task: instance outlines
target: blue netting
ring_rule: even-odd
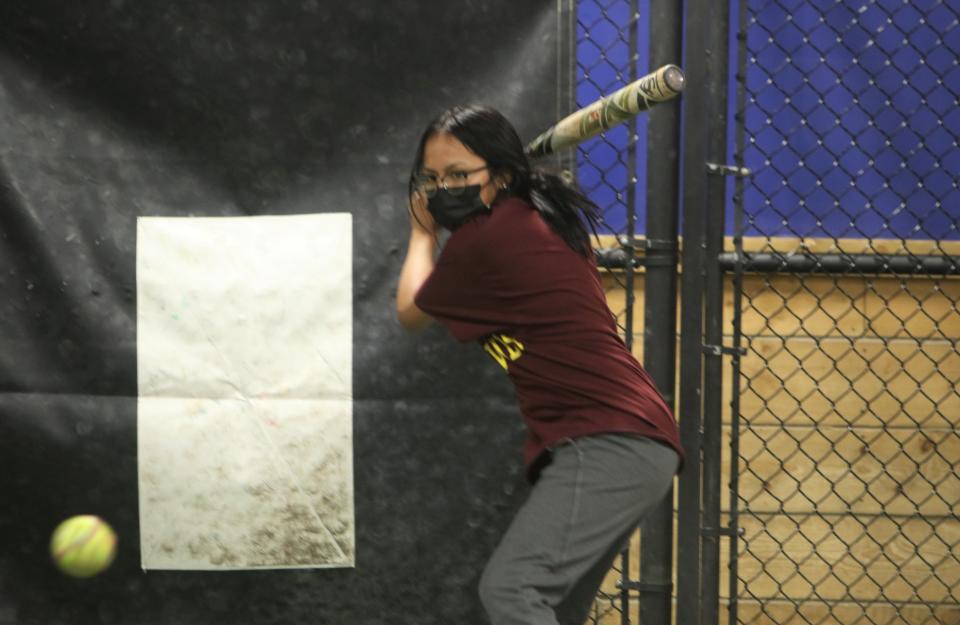
[[[867,625],[949,623],[960,600],[957,538],[942,530],[960,511],[958,459],[941,452],[960,446],[956,406],[960,405],[959,283],[903,256],[948,256],[954,247],[941,242],[960,239],[960,0],[744,0],[733,5],[745,8],[745,69],[730,85],[743,88],[743,164],[754,172],[743,183],[743,235],[761,239],[743,242],[746,251],[772,252],[818,263],[813,273],[757,269],[733,275],[734,344],[745,347],[732,376],[731,438],[736,432],[739,458],[730,464],[736,479],[737,567],[729,593],[739,601],[729,622]],[[889,263],[878,272],[870,262],[830,266],[829,257],[879,255],[908,263]],[[734,233],[734,197],[728,200],[728,233]],[[821,239],[809,247],[799,237]]]
[[[593,0],[577,2],[577,54],[576,107],[582,107],[630,83],[632,57],[636,56],[636,77],[648,73],[648,0],[639,3],[620,0],[606,1]],[[602,210],[605,232],[622,234],[627,224],[627,189],[631,183],[628,152],[631,126],[628,122],[578,146],[577,169],[579,183]],[[638,117],[635,204],[632,208],[637,216],[636,232],[643,232],[645,213],[646,167],[646,125],[645,114]],[[638,5],[638,43],[636,51],[631,51],[629,29],[635,12],[634,5]]]
[[[901,0],[748,0],[745,136],[744,164],[755,173],[744,189],[745,235],[843,238],[960,240],[960,63],[960,0],[908,2]]]
[[[580,108],[614,92],[648,71],[649,0],[582,0],[577,3],[576,22],[576,108]],[[644,232],[646,176],[646,115],[640,115],[636,123],[637,138],[631,141],[634,124],[625,123],[579,145],[577,149],[577,174],[579,184],[602,210],[601,234],[626,234],[629,211],[636,215],[635,235]],[[629,600],[620,592],[610,593],[601,588],[587,621],[592,624],[624,621],[637,622],[636,596]],[[626,308],[614,309],[620,329],[623,333],[631,316]],[[615,274],[611,274],[612,280],[611,289],[626,290],[629,285]],[[620,558],[613,567],[624,578],[629,576],[626,560]],[[637,28],[636,50],[631,49],[630,28]],[[635,171],[630,171],[630,148],[635,149]],[[629,206],[629,190],[633,186],[634,202]],[[630,548],[636,558],[638,546],[635,542]],[[625,297],[625,307],[633,307]]]

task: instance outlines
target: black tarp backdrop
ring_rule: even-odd
[[[556,120],[558,16],[553,2],[419,0],[415,2],[301,0],[6,2],[0,3],[0,492],[0,625],[75,623],[310,623],[356,625],[391,623],[484,623],[474,587],[484,561],[523,495],[520,421],[506,377],[475,347],[457,345],[438,328],[417,336],[405,335],[393,318],[392,297],[408,231],[404,187],[415,142],[428,119],[452,103],[483,102],[502,108],[528,139]],[[229,216],[351,211],[354,221],[354,430],[357,566],[354,570],[253,571],[221,573],[141,572],[137,544],[135,221],[137,216]],[[48,561],[49,532],[64,516],[90,512],[109,518],[121,536],[118,561],[102,576],[82,582],[61,576]]]

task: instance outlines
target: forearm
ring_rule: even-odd
[[[414,301],[416,293],[432,272],[434,268],[434,260],[437,243],[435,237],[421,229],[414,228],[411,233],[406,257],[401,270],[396,299],[397,316],[400,322],[405,328],[413,330],[428,326],[432,318],[417,307]]]

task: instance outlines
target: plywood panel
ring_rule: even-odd
[[[621,625],[623,624],[619,601],[598,600],[594,607],[586,623],[601,625]],[[631,616],[630,623],[636,622],[635,614],[638,614],[638,609],[635,604],[631,604],[630,611]]]
[[[858,603],[846,602],[799,601],[739,599],[736,620],[731,621],[727,601],[721,601],[719,613],[719,625],[728,625],[732,622],[741,625],[929,625],[935,624],[960,625],[960,605],[896,604],[880,601]],[[604,601],[598,603],[588,622],[600,625],[622,625],[619,603]],[[635,600],[630,602],[631,623],[636,623],[639,608]],[[676,603],[674,599],[673,611],[676,615]]]
[[[740,431],[739,507],[759,512],[813,513],[857,513],[947,516],[960,514],[960,432],[947,430],[934,431],[830,428],[780,428],[769,426],[751,426]],[[724,462],[722,484],[728,483],[729,465]],[[724,447],[729,442],[729,428],[724,427]]]
[[[602,284],[607,296],[607,303],[612,312],[616,314],[620,323],[624,324],[624,313],[626,309],[626,298],[625,279],[623,275],[603,274],[602,279]],[[644,303],[645,302],[644,291],[645,280],[643,274],[634,274],[634,322],[633,327],[638,336],[642,336]]]
[[[763,601],[741,601],[741,623],[822,623],[827,624],[960,622],[960,433],[960,354],[955,343],[960,337],[960,280],[827,276],[747,275],[743,286],[750,307],[742,312],[747,356],[743,358],[742,413],[743,422],[741,492],[754,516],[740,517],[745,533],[739,569],[750,585],[740,592]],[[960,243],[948,250],[931,241],[746,240],[747,250],[867,253],[960,254]],[[643,274],[636,275],[635,352],[642,357]],[[623,287],[604,276],[612,309],[623,312]],[[725,358],[723,420],[730,420],[731,370],[729,358]],[[726,280],[724,320],[727,344],[731,341],[732,289]],[[721,593],[727,595],[727,539],[721,539]],[[729,429],[724,428],[722,485],[729,481]],[[634,536],[630,577],[638,579],[639,536]],[[607,603],[601,623],[620,623],[620,613]],[[603,586],[614,595],[620,572],[610,572]],[[817,593],[825,601],[803,601]],[[898,607],[886,601],[914,601]]]
[[[833,276],[802,276],[777,274],[779,275],[749,276],[744,279],[741,327],[744,336],[806,336],[817,337],[840,336],[861,336],[866,328],[867,317],[863,308],[866,288],[864,279]],[[724,334],[731,337],[734,302],[732,289],[728,279],[724,294]]]
[[[916,342],[911,340],[779,338],[757,337],[745,342],[748,352],[741,360],[740,413],[743,419],[751,424],[836,425],[864,427],[917,427],[934,428],[953,427],[960,422],[960,354],[952,343],[945,341]],[[724,403],[724,420],[729,421],[730,408],[728,401]],[[728,373],[724,387],[728,400],[730,395],[730,377]]]
[[[864,298],[864,309],[868,318],[867,332],[882,337],[909,337],[919,339],[947,339],[957,341],[960,336],[960,279],[931,279],[917,278],[903,279],[879,278],[867,280],[867,291]]]
[[[743,593],[757,599],[770,598],[804,601],[814,598],[829,602],[881,600],[960,604],[960,522],[956,518],[935,520],[845,516],[832,517],[741,516],[739,522],[745,533],[739,543],[740,553],[738,564]]]
[[[644,317],[645,295],[645,277],[641,274],[635,275],[633,332],[634,330],[633,353],[642,363],[644,352]],[[624,288],[623,276],[612,276],[607,273],[602,276],[602,284],[605,291],[607,304],[610,309],[617,317],[618,322],[622,327],[626,322],[625,314],[626,306],[626,292]],[[679,334],[676,338],[677,344],[677,364],[679,364]],[[679,325],[679,298],[677,300],[678,315],[677,322]]]
[[[883,602],[858,604],[850,602],[827,603],[820,601],[762,601],[742,599],[738,602],[736,623],[743,625],[915,625],[945,624],[956,625],[960,622],[960,605],[894,605]],[[720,625],[727,625],[731,623],[725,602],[720,615]]]
[[[960,340],[960,279],[931,279],[919,277],[907,279],[778,274],[774,275],[752,275],[744,277],[741,310],[743,336],[870,336]],[[724,298],[724,334],[731,337],[734,306],[733,291],[728,278]]]

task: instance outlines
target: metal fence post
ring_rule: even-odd
[[[675,412],[677,292],[677,242],[679,215],[679,103],[653,108],[648,117],[648,174],[646,236],[646,269],[644,323],[644,366]],[[641,524],[640,589],[640,620],[642,624],[670,623],[672,614],[673,518],[673,489],[660,505]],[[651,3],[650,30],[658,34],[650,40],[650,67],[656,67],[680,60],[682,52],[681,43],[682,5],[676,2]]]
[[[707,84],[708,98],[711,103],[708,121],[707,203],[707,226],[705,267],[705,321],[703,394],[702,545],[701,595],[703,603],[700,622],[704,625],[716,625],[719,621],[720,580],[720,539],[728,531],[721,520],[722,393],[724,356],[740,357],[736,352],[723,346],[723,306],[724,274],[717,259],[723,250],[726,230],[725,207],[726,184],[731,176],[739,175],[740,169],[727,162],[727,118],[729,10],[728,1],[715,2],[710,18],[709,47],[706,60],[709,74]]]
[[[677,625],[699,625],[701,602],[701,444],[702,410],[703,270],[707,201],[706,166],[708,150],[709,71],[705,60],[709,46],[711,0],[688,0],[684,17],[684,66],[688,84],[682,102],[682,130],[684,138],[682,149],[682,276],[681,287],[679,424],[681,439],[686,455],[686,465],[680,475],[678,490],[678,506]]]

